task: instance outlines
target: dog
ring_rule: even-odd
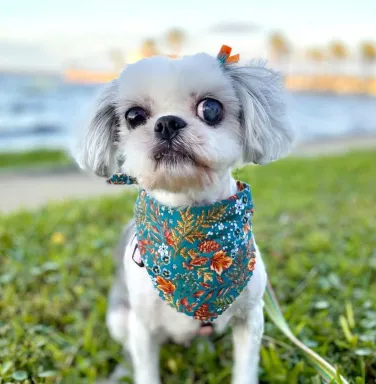
[[[293,132],[286,118],[283,87],[281,76],[261,63],[253,62],[248,65],[220,63],[216,58],[204,53],[174,59],[159,56],[141,60],[125,68],[116,79],[107,84],[101,93],[93,115],[83,133],[76,154],[77,161],[81,168],[107,178],[119,170],[136,178],[139,185],[157,201],[171,207],[209,205],[235,194],[238,186],[230,173],[233,168],[243,164],[267,164],[288,154],[293,141]],[[146,270],[134,262],[134,257],[140,257],[139,250],[134,246],[136,230],[135,224],[132,220],[123,232],[117,254],[117,273],[109,298],[107,325],[111,336],[122,345],[131,358],[135,384],[161,384],[159,368],[159,346],[166,341],[187,344],[198,334],[206,333],[202,322],[177,311],[160,298]],[[256,267],[246,287],[236,299],[213,323],[213,332],[222,333],[231,325],[234,350],[232,384],[257,384],[260,347],[264,328],[263,299],[267,276],[261,255],[253,237],[256,257]]]

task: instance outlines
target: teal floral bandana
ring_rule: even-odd
[[[163,205],[149,195],[144,190],[140,190],[136,201],[135,212],[137,242],[142,261],[139,265],[145,266],[154,286],[162,299],[177,310],[204,322],[211,323],[233,303],[246,286],[253,274],[256,262],[252,231],[253,205],[250,186],[241,182],[237,182],[238,192],[227,199],[205,206],[195,206],[175,208]],[[124,174],[114,174],[107,182],[111,184],[129,185],[136,184],[137,180]]]
[[[251,220],[253,213],[253,206],[250,188],[248,185],[238,182],[238,193],[225,200],[206,206],[197,206],[173,208],[161,204],[143,190],[140,191],[136,202],[135,215],[137,231],[138,246],[143,263],[160,297],[177,310],[202,321],[211,322],[229,307],[244,289],[252,275],[255,267],[255,249],[253,242]]]

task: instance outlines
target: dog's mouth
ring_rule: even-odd
[[[154,159],[157,163],[158,164],[162,163],[171,164],[176,164],[188,162],[195,164],[196,162],[195,158],[191,154],[184,152],[173,150],[168,150],[170,151],[159,152],[154,155]]]
[[[209,162],[204,157],[202,158],[194,153],[193,149],[190,149],[188,145],[182,142],[172,141],[174,142],[155,142],[150,157],[154,163],[154,167],[153,171],[143,178],[143,184],[151,190],[156,189],[178,192],[191,188],[201,188],[213,182],[214,173]]]
[[[164,165],[176,165],[190,163],[193,165],[199,166],[200,165],[195,155],[182,146],[177,147],[170,143],[164,143],[156,146],[153,152],[153,158],[155,161],[157,166]]]

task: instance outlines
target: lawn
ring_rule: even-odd
[[[56,150],[44,150],[37,150],[22,152],[16,152],[0,153],[0,169],[19,168],[35,168],[58,167],[66,167],[72,165],[72,160],[69,155],[62,151]]]
[[[289,159],[263,167],[249,167],[236,172],[237,177],[251,183],[255,202],[254,231],[269,271],[269,275],[291,328],[298,337],[334,364],[351,383],[376,383],[376,185],[375,152],[362,152],[330,158],[308,159]],[[126,192],[120,196],[80,202],[53,204],[35,212],[22,212],[0,218],[0,375],[0,383],[10,382],[47,383],[89,383],[108,374],[122,360],[121,349],[109,336],[104,323],[107,293],[113,273],[112,252],[122,226],[132,214],[134,195]],[[218,339],[197,339],[189,349],[171,345],[163,348],[161,363],[165,384],[192,383],[210,384],[230,382],[231,360],[231,338],[226,335]],[[260,374],[262,383],[321,383],[314,371],[304,358],[267,319]]]

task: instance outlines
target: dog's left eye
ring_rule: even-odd
[[[197,106],[197,116],[206,123],[211,126],[216,125],[220,123],[223,117],[223,108],[221,103],[217,100],[208,98],[201,101]]]
[[[128,110],[125,115],[125,118],[130,127],[134,129],[138,126],[141,125],[145,124],[148,116],[146,112],[143,108],[139,107],[133,107]]]

